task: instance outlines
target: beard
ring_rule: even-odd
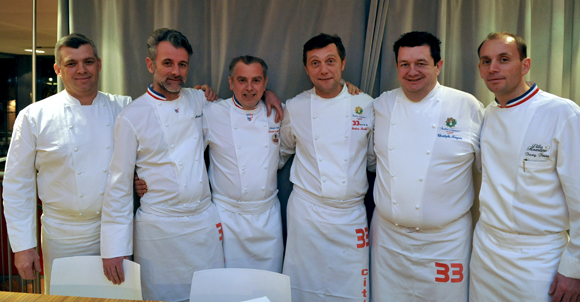
[[[164,78],[158,75],[156,68],[154,66],[154,81],[158,86],[162,88],[168,92],[176,94],[177,93],[179,93],[182,88],[183,88],[185,79],[183,77],[179,76],[176,77],[168,76]],[[179,82],[169,82],[169,80],[179,80]]]

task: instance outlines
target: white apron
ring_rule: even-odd
[[[372,293],[372,301],[376,302],[385,301],[467,301],[468,297],[470,246],[471,248],[471,212],[467,213],[457,220],[440,229],[420,229],[397,226],[381,217],[375,210],[371,227],[371,233],[372,249],[371,253]]]
[[[473,252],[471,260],[471,272],[469,294],[469,301],[493,301],[552,301],[548,293],[559,264],[562,253],[568,241],[568,235],[564,232],[543,236],[523,235],[504,232],[496,229],[484,223],[479,221],[475,230],[473,244]]]
[[[247,201],[241,202],[232,200],[226,197],[214,194],[213,200],[217,207],[222,222],[224,255],[226,268],[249,268],[266,270],[281,273],[284,249],[283,245],[280,206],[276,191],[270,198],[262,201]]]
[[[215,206],[211,202],[209,197],[186,210],[169,212],[171,208],[158,208],[154,209],[143,204],[136,213],[134,233],[134,260],[141,265],[141,280],[144,299],[149,300],[180,301],[187,300],[190,294],[192,276],[195,271],[216,268],[223,268],[223,257],[220,219]],[[171,226],[168,230],[165,226]]]
[[[296,302],[313,301],[369,301],[369,253],[368,226],[363,198],[342,201],[322,199],[295,186],[289,198],[287,211],[288,223],[288,232],[286,253],[284,264],[283,274],[290,276],[292,289],[292,300]]]

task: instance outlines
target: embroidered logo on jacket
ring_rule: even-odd
[[[449,128],[453,128],[457,123],[457,122],[453,117],[449,117],[448,119],[447,117],[446,124]]]
[[[363,113],[363,109],[359,106],[358,105],[355,109],[355,113],[359,115]]]
[[[252,121],[253,117],[253,114],[246,114],[247,119],[248,121]]]
[[[179,113],[179,108],[175,108],[177,109],[174,109],[176,113]]]
[[[273,143],[276,145],[280,144],[279,143],[279,135],[278,133],[274,133],[272,136],[272,138],[271,138]]]

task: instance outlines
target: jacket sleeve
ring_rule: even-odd
[[[3,189],[4,211],[6,219],[8,233],[12,250],[16,252],[36,247],[37,246],[36,229],[37,225],[34,214],[36,209],[37,200],[36,191],[36,170],[35,166],[36,152],[36,127],[30,120],[28,115],[29,113],[28,109],[24,109],[20,113],[15,121],[13,134],[7,157],[4,177],[3,182]]]
[[[292,120],[288,104],[284,108],[284,118],[281,123],[280,132],[280,159],[278,169],[281,169],[292,155],[295,153],[296,145],[296,139],[292,131]]]
[[[109,168],[110,173],[107,180],[102,210],[101,241],[101,254],[102,258],[110,258],[133,255],[133,181],[137,154],[138,142],[134,127],[126,120],[121,116],[116,119],[114,134],[114,149]]]
[[[578,113],[567,121],[559,136],[557,162],[556,167],[565,197],[569,215],[570,227],[570,239],[562,255],[559,266],[558,272],[563,275],[570,278],[580,279],[580,182],[578,179],[578,173],[580,170],[580,133],[580,115]]]

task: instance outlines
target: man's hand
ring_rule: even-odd
[[[351,83],[347,81],[345,83],[346,87],[347,85],[348,92],[352,95],[357,95],[361,93],[363,91]]]
[[[128,259],[128,255],[124,257],[119,257],[107,259],[102,258],[103,264],[104,273],[108,280],[112,282],[113,284],[118,285],[125,281],[123,267],[122,263],[124,259]]]
[[[29,249],[17,252],[14,255],[14,259],[15,265],[22,279],[31,280],[36,278],[36,272],[41,272],[40,258],[38,254],[34,248]]]
[[[552,302],[576,302],[580,296],[580,279],[569,278],[564,276],[557,272],[552,283],[549,291],[549,295],[553,295]]]
[[[142,198],[144,194],[147,193],[147,186],[145,181],[144,180],[140,180],[137,174],[135,174],[134,182],[134,186],[138,196]]]
[[[276,96],[276,94],[269,90],[266,90],[264,94],[264,99],[267,109],[267,116],[269,117],[271,113],[272,109],[272,107],[276,108],[276,115],[275,122],[277,123],[283,120],[283,110],[282,108],[280,99]]]
[[[194,89],[198,89],[204,91],[206,99],[211,102],[216,101],[218,98],[217,94],[212,90],[213,89],[206,84],[204,85],[198,85],[194,87]]]

